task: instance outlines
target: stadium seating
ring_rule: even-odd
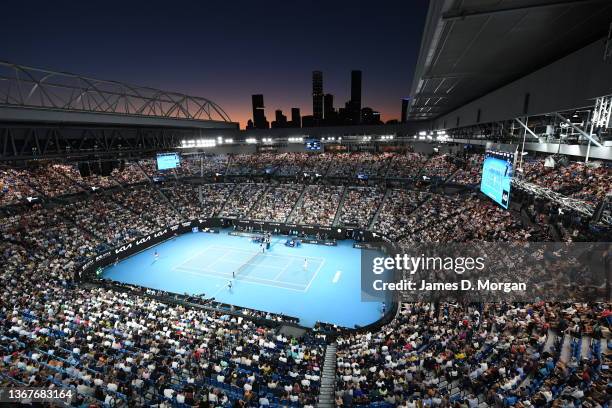
[[[188,157],[179,171],[160,173],[151,159],[128,162],[109,176],[82,177],[73,163],[42,162],[30,167],[0,167],[0,193],[0,386],[52,386],[74,390],[79,406],[196,406],[204,401],[215,406],[232,406],[242,400],[245,406],[315,406],[320,392],[326,344],[337,343],[337,366],[334,385],[336,406],[390,407],[579,406],[606,407],[610,398],[610,330],[612,315],[609,304],[568,304],[536,302],[527,304],[401,304],[394,319],[382,327],[357,331],[340,330],[332,336],[313,331],[299,339],[280,335],[273,324],[283,317],[247,311],[241,315],[210,307],[196,308],[160,300],[162,292],[136,287],[99,287],[75,284],[74,272],[79,265],[107,250],[164,227],[199,217],[219,217],[325,226],[350,226],[383,234],[403,246],[416,242],[524,241],[556,240],[553,226],[566,241],[599,239],[610,231],[593,231],[586,223],[560,214],[553,204],[516,195],[524,203],[520,212],[503,210],[468,187],[478,184],[482,156],[470,155],[457,162],[444,155],[429,157],[416,153],[367,153],[323,154],[285,153],[272,154]],[[610,167],[586,168],[580,162],[547,171],[538,158],[525,163],[525,178],[574,198],[595,202],[610,192]],[[355,178],[358,172],[368,173],[372,179],[407,180],[426,176],[459,188],[452,192],[406,184],[362,183]],[[42,198],[35,204],[23,200],[29,195]],[[320,178],[304,180],[303,174],[319,174]],[[159,175],[165,182],[153,183]]]

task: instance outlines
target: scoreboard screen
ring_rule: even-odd
[[[180,157],[178,153],[162,153],[157,155],[157,170],[164,170],[176,168],[180,166]]]
[[[321,142],[318,140],[307,140],[305,144],[307,150],[310,150],[317,151],[321,150]]]
[[[507,209],[509,204],[513,165],[510,161],[486,155],[483,166],[480,190],[483,193],[503,207]]]

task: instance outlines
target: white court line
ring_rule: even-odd
[[[211,245],[207,246],[202,250],[194,255],[190,257],[185,260],[180,264],[179,265],[172,268],[173,270],[183,265],[193,259],[201,255],[208,250],[208,249],[212,247],[210,246]]]
[[[221,260],[226,263],[234,264],[239,265],[244,265],[259,266],[263,268],[276,269],[283,269],[283,267],[279,266],[270,265],[262,266],[261,264],[251,263],[252,262],[245,263],[238,261],[237,261],[226,259]],[[213,263],[217,262],[219,260],[210,263],[209,266]],[[182,266],[181,264],[180,267]]]
[[[191,267],[181,266],[177,268],[179,271],[190,272],[203,272],[210,275],[211,276],[216,276],[220,278],[230,278],[232,277],[231,273],[220,272],[213,269],[203,268]]]
[[[260,264],[252,263],[243,263],[239,261],[237,261],[225,259],[224,262],[230,263],[233,264],[247,265],[260,266],[263,268],[278,269],[282,269],[286,267],[287,266],[281,267],[282,266],[266,265],[264,266]]]
[[[282,255],[276,255],[265,253],[260,254],[264,257],[290,259],[284,267],[270,266],[265,266],[265,268],[274,269],[280,269],[280,272],[272,279],[253,277],[246,277],[242,279],[236,279],[242,282],[278,288],[304,292],[308,291],[313,282],[316,278],[325,263],[325,258],[313,257],[304,257],[297,255],[288,254]],[[184,265],[189,261],[198,256],[203,254],[206,250],[226,250],[223,254],[209,264],[208,266],[216,263],[221,260],[228,263],[240,264],[241,262],[223,258],[232,252],[247,253],[252,256],[260,252],[256,252],[238,248],[219,245],[210,245],[181,264],[173,269],[198,276],[208,276],[220,279],[233,279],[229,273],[224,273],[208,268],[192,268]],[[288,286],[295,286],[302,287],[301,284],[278,280],[280,277],[293,262],[295,258],[304,258],[311,260],[320,261],[319,266],[305,288],[297,289]],[[219,293],[228,286],[223,285],[217,293]],[[250,263],[246,265],[251,265],[256,267],[261,265]],[[274,284],[262,283],[269,282]]]
[[[213,299],[217,297],[219,293],[225,289],[229,289],[227,285],[227,284],[225,285],[221,285],[221,286],[218,291],[214,293],[214,295],[209,298]]]
[[[215,271],[216,270],[202,268],[198,269],[196,268],[180,267],[179,271],[191,273],[196,273],[202,271],[205,275],[219,277],[219,278],[234,279],[232,276],[231,274]],[[235,279],[241,281],[253,280],[258,280],[262,281],[288,285],[295,286],[303,286],[302,284],[289,282],[256,277],[246,276],[244,278],[240,278],[240,275]]]
[[[306,292],[306,289],[297,289],[289,287],[285,287],[281,286],[258,282],[251,281],[247,280],[243,280],[239,279],[240,282],[243,282],[248,284],[252,284],[282,289],[290,290],[298,292]],[[182,270],[182,272],[202,277],[207,276],[222,279],[224,278],[217,275],[205,274]],[[216,294],[220,293],[222,289],[227,288],[227,285],[224,285]],[[280,281],[276,283],[281,283]],[[289,284],[291,283],[286,283]]]
[[[225,252],[219,256],[208,264],[209,267],[214,264],[220,261],[228,261],[223,259],[228,253],[228,251]]]
[[[313,260],[324,261],[325,259],[326,258],[314,257],[305,257],[297,255],[290,254],[280,255],[266,253],[262,254],[262,255],[270,257],[281,258],[308,258],[309,260]],[[212,247],[243,252],[254,253],[253,251],[232,247],[221,246],[217,245],[213,245]]]
[[[285,273],[288,267],[293,263],[293,259],[290,259],[289,263],[287,263],[284,267],[274,278],[275,281],[278,281],[278,277],[279,279],[281,275]]]
[[[172,268],[174,270],[181,267],[186,264],[190,261],[197,257],[201,256],[203,254],[208,250],[214,247],[214,245],[212,246],[208,246],[203,250],[188,258],[180,264],[179,265]],[[215,259],[210,262],[210,264],[212,264],[216,262],[226,254],[225,252],[221,257]]]
[[[325,260],[323,260],[323,261],[319,266],[315,273],[309,282],[307,286],[304,291],[308,291],[312,283],[316,278],[318,274],[325,262]]]
[[[211,248],[225,249],[226,251],[223,255],[211,263],[215,263],[222,258],[224,258],[228,253],[232,251],[245,252],[251,255],[260,254],[261,257],[264,257],[289,259],[290,263],[284,266],[283,267],[271,265],[266,265],[261,267],[273,269],[283,269],[289,266],[289,264],[296,258],[301,258],[300,256],[294,255],[288,255],[284,256],[280,255],[274,255],[266,253],[254,252],[235,248],[220,246],[214,246],[214,244]],[[240,261],[230,259],[222,259],[224,262],[236,264],[244,264]],[[304,257],[310,260],[324,262],[324,258],[312,257]],[[251,263],[246,263],[249,265],[261,266],[257,264]]]
[[[332,278],[332,283],[334,283],[334,284],[338,282],[342,273],[342,271],[338,270],[334,276],[333,280]]]

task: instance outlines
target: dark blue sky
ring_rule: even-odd
[[[152,3],[125,0],[121,2],[50,2],[9,2],[3,5],[3,17],[0,26],[0,59],[32,66],[71,72],[204,96],[218,102],[242,128],[251,115],[250,94],[264,93],[267,119],[273,120],[274,110],[280,108],[287,114],[293,106],[301,107],[303,115],[312,113],[311,90],[311,70],[324,71],[324,92],[335,94],[335,107],[343,105],[350,95],[350,69],[363,70],[363,103],[381,111],[384,120],[399,118],[401,96],[408,96],[428,4],[427,0],[381,0],[377,1],[343,0],[282,1],[278,0],[245,1],[241,0]]]

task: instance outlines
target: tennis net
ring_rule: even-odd
[[[239,267],[235,270],[233,272],[233,276],[236,280],[240,274],[245,271],[248,267],[252,265],[253,261],[262,253],[260,252],[255,252],[253,256],[252,256],[245,262]]]

